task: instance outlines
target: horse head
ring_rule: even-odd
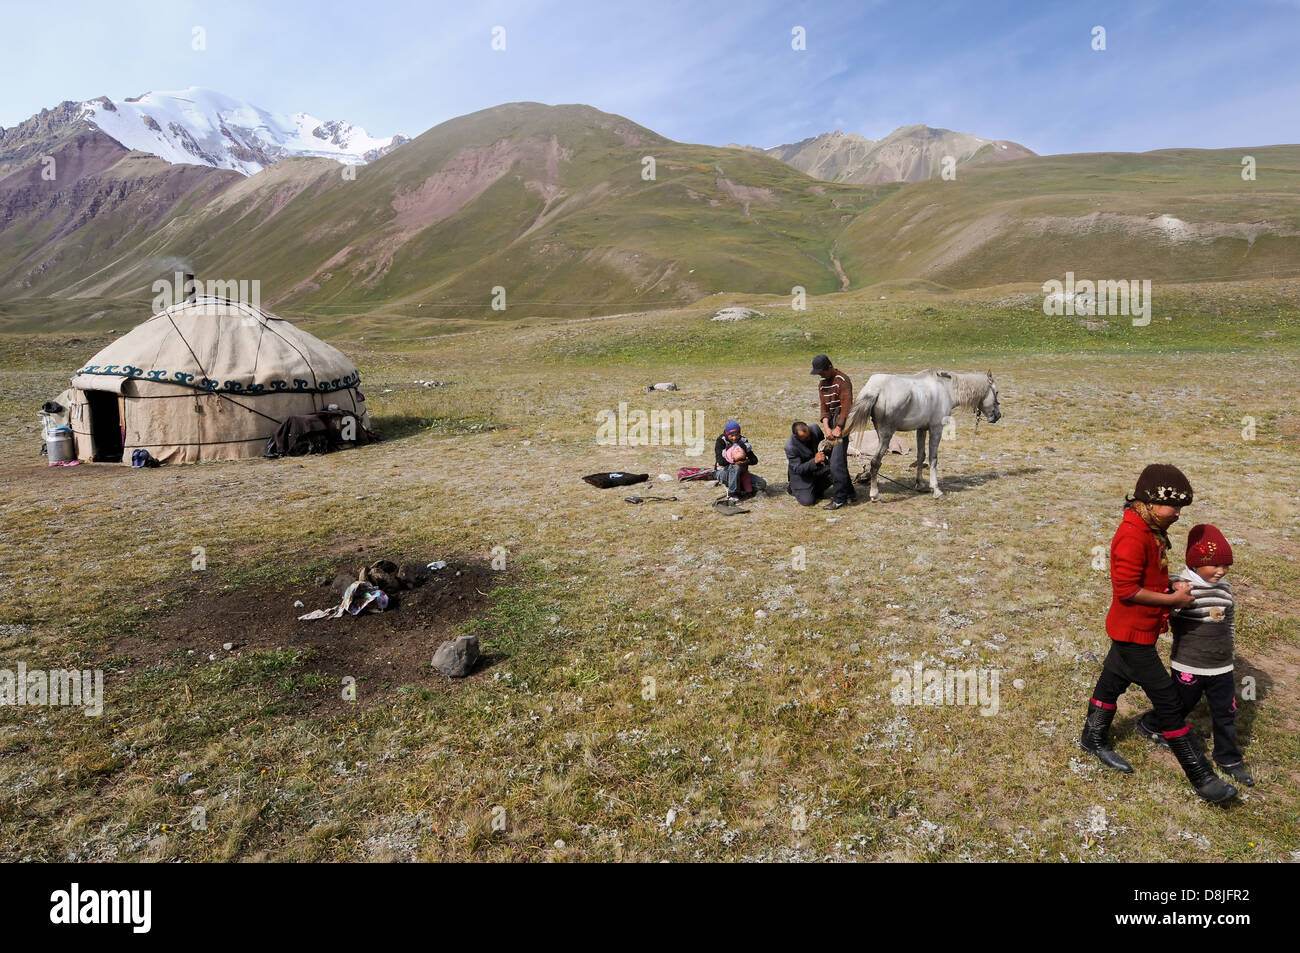
[[[980,403],[978,412],[984,416],[990,423],[995,423],[1001,418],[1002,414],[1000,410],[997,385],[990,369],[987,374],[988,387],[984,397]]]

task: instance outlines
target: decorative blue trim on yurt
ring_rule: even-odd
[[[255,394],[281,392],[329,393],[354,387],[360,383],[359,371],[340,378],[320,382],[314,387],[306,380],[294,379],[291,386],[289,381],[275,379],[265,383],[246,384],[233,380],[220,381],[205,377],[196,379],[195,375],[180,371],[174,372],[169,376],[166,370],[146,370],[130,365],[89,365],[74,373],[148,380],[187,386],[202,392],[221,392],[245,394]]]

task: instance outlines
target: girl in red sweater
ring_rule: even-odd
[[[1177,520],[1182,507],[1192,502],[1194,492],[1187,478],[1173,465],[1151,464],[1142,471],[1133,494],[1126,499],[1122,520],[1111,544],[1110,557],[1113,598],[1106,620],[1107,633],[1112,642],[1090,702],[1080,745],[1112,769],[1131,774],[1133,767],[1109,746],[1109,732],[1119,696],[1134,682],[1141,687],[1153,704],[1159,728],[1199,796],[1213,803],[1225,801],[1237,795],[1237,789],[1219,778],[1191,736],[1175,686],[1161,662],[1155,646],[1159,635],[1167,628],[1170,611],[1190,606],[1195,601],[1184,584],[1170,590],[1167,555],[1170,545],[1167,530]]]

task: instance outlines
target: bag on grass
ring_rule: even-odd
[[[683,467],[678,470],[677,477],[677,481],[706,480],[712,480],[716,479],[716,467],[703,468],[693,467]]]
[[[583,477],[584,481],[598,488],[605,489],[617,486],[625,486],[642,482],[649,480],[649,474],[634,474],[619,472],[593,473]]]

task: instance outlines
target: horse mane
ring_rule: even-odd
[[[938,377],[947,381],[955,405],[967,409],[974,410],[979,408],[989,389],[989,379],[987,373],[959,373],[944,371],[931,371]]]

